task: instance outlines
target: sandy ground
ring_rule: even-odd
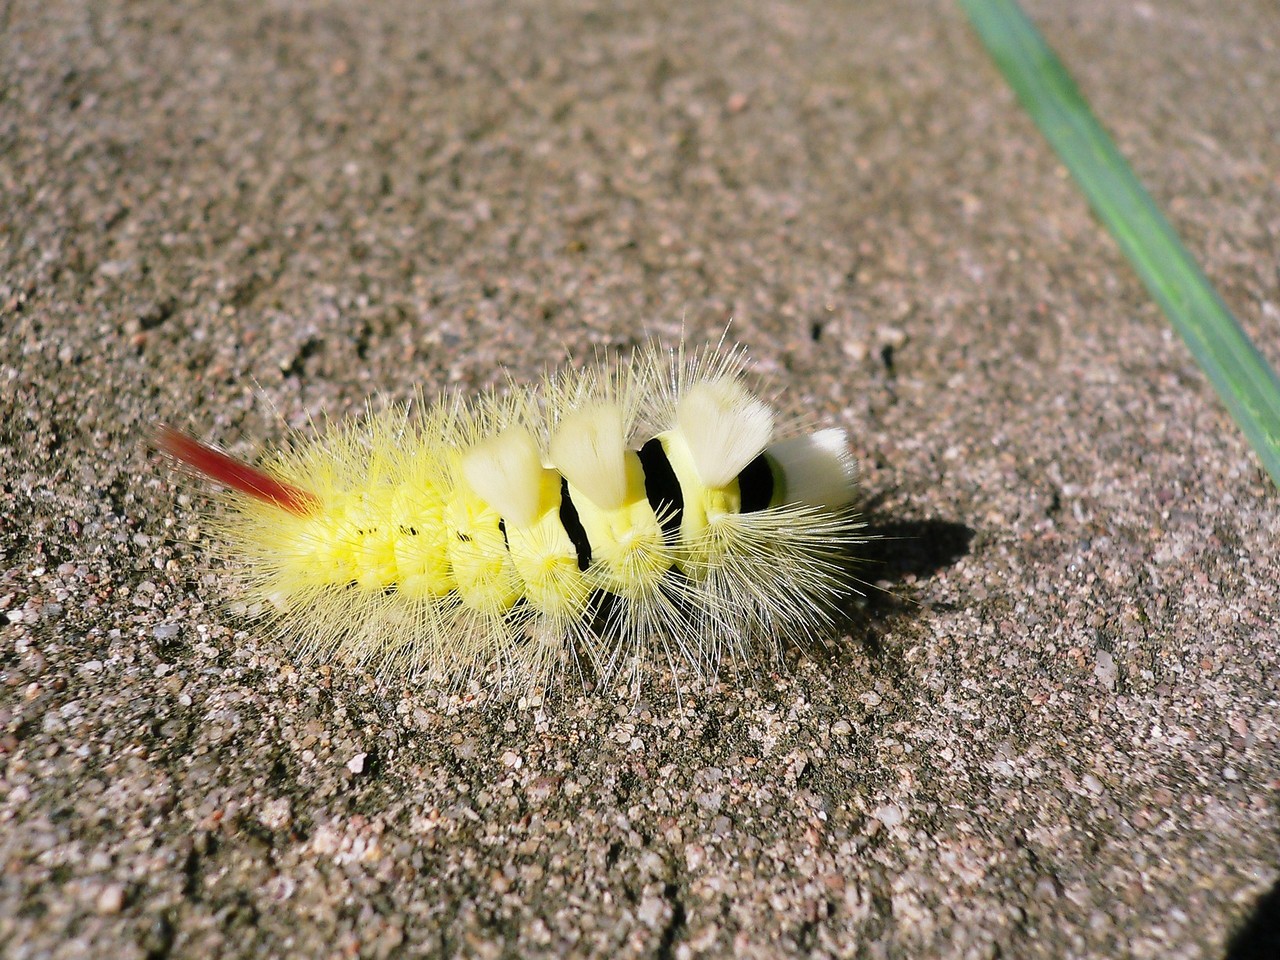
[[[10,0],[0,8],[0,936],[5,957],[518,956],[1217,957],[1252,915],[1260,937],[1276,931],[1259,902],[1278,877],[1278,496],[1184,349],[1116,254],[950,4],[847,3],[211,2]],[[478,684],[460,694],[305,663],[229,609],[202,551],[201,507],[142,446],[147,424],[164,419],[252,456],[313,415],[357,412],[371,393],[478,389],[645,338],[717,338],[727,318],[789,405],[850,428],[882,529],[895,534],[874,574],[895,596],[874,598],[851,635],[711,687],[655,669],[640,697],[568,686],[513,700]],[[1040,3],[1031,8],[1180,231],[1273,362],[1280,360],[1280,12],[1273,0]]]

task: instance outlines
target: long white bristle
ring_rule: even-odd
[[[625,501],[627,490],[625,458],[625,442],[622,408],[616,404],[601,404],[573,411],[564,416],[549,446],[549,460],[571,483],[601,509],[612,510],[621,507]]]
[[[512,427],[470,448],[461,457],[461,471],[466,482],[477,495],[496,510],[506,521],[516,527],[529,527],[539,516],[542,491],[541,479],[543,470],[540,451],[531,433],[521,427]]]
[[[806,504],[836,510],[849,504],[854,499],[857,465],[849,451],[845,431],[836,427],[769,445],[764,452],[781,468],[785,502]]]
[[[765,449],[772,437],[774,413],[768,406],[753,396],[736,380],[729,378],[697,382],[680,401],[676,410],[677,426],[688,444],[698,474],[703,483],[712,488],[725,486]]]

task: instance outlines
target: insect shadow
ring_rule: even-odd
[[[936,518],[917,520],[868,521],[867,532],[872,539],[862,547],[860,560],[866,573],[896,584],[908,578],[926,579],[942,569],[950,566],[968,554],[975,531],[963,524]],[[875,598],[871,597],[871,606],[875,607]]]
[[[1280,882],[1276,882],[1271,889],[1261,896],[1255,905],[1252,913],[1231,939],[1226,951],[1224,960],[1270,960],[1280,956]]]
[[[968,554],[976,532],[964,524],[939,518],[907,519],[884,508],[885,496],[875,496],[862,503],[866,541],[857,547],[857,555],[851,561],[863,586],[862,591],[838,608],[835,619],[841,632],[853,637],[875,659],[883,653],[881,637],[903,621],[913,619],[925,608],[913,599],[908,588],[950,566]]]

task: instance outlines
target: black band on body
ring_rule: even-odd
[[[738,476],[740,496],[740,512],[747,513],[766,509],[772,501],[775,481],[771,467],[765,455],[761,453],[749,463]]]
[[[653,438],[644,444],[638,452],[645,479],[645,492],[650,505],[661,522],[664,536],[671,543],[678,535],[682,519],[684,505],[682,489],[659,438]]]
[[[590,543],[585,530],[581,523],[577,510],[570,497],[568,482],[562,475],[561,484],[561,502],[559,512],[560,523],[577,551],[577,560],[580,571],[585,571],[590,565],[592,556]]]

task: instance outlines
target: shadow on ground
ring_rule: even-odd
[[[1225,956],[1225,960],[1272,960],[1280,956],[1280,882],[1276,882],[1269,891],[1259,898],[1250,917],[1230,941]]]
[[[969,553],[975,531],[964,524],[938,518],[904,519],[891,515],[880,506],[884,497],[874,497],[864,504],[866,542],[859,545],[854,561],[861,592],[835,613],[840,631],[855,637],[873,659],[879,659],[883,653],[881,636],[902,622],[915,619],[923,608],[908,595],[909,585],[919,582],[954,564]]]
[[[860,548],[867,575],[896,584],[909,577],[924,579],[953,564],[968,553],[976,531],[963,524],[936,518],[917,520],[897,520],[873,516],[867,518],[867,531],[870,541]]]

